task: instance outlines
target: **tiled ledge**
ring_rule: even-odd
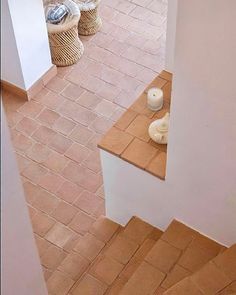
[[[108,132],[107,132],[98,145],[98,147],[109,152],[142,169],[164,180],[165,176],[167,151],[167,146],[158,144],[151,140],[148,134],[148,127],[152,121],[153,121],[164,116],[164,114],[170,110],[171,91],[172,79],[172,74],[163,70],[162,73],[152,81],[141,95],[135,102],[123,115]],[[159,112],[153,112],[147,108],[147,90],[152,87],[157,87],[162,88],[164,95],[164,106]]]

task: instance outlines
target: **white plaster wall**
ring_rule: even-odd
[[[168,20],[167,25],[166,44],[165,66],[165,69],[173,73],[174,69],[174,64],[175,46],[176,30],[177,12],[178,4],[178,0],[168,0],[168,9],[167,18]]]
[[[33,237],[32,230],[21,183],[15,158],[9,136],[9,134],[4,113],[2,113],[2,158],[1,169],[2,173],[1,212],[1,235],[2,233],[1,250],[2,259],[1,268],[1,294],[6,295],[44,295],[48,294],[45,285],[38,255]]]
[[[107,210],[107,215],[124,224],[131,216],[136,214],[164,230],[172,219],[176,218],[206,235],[228,246],[236,242],[236,81],[235,77],[236,61],[235,55],[236,49],[236,35],[233,30],[236,26],[236,2],[232,0],[225,1],[219,0],[179,0],[177,21],[173,91],[172,97],[170,129],[168,151],[167,176],[164,182],[105,152],[102,152],[103,175],[104,175]]]
[[[2,79],[18,86],[23,85],[19,85],[19,81],[15,77],[15,63],[20,63],[24,82],[24,88],[27,90],[45,73],[52,67],[51,59],[46,26],[43,7],[43,2],[39,0],[24,0],[20,1],[12,0],[2,0],[4,7],[9,10],[7,13],[9,19],[6,21],[12,23],[13,30],[9,31],[9,28],[4,21],[2,29],[4,33],[5,39],[2,45],[3,54],[2,58],[5,62],[2,68]],[[12,43],[15,43],[17,48],[12,48]],[[5,10],[1,13],[4,14]]]
[[[12,24],[11,17],[7,0],[1,0],[1,29],[2,27],[1,36],[1,79],[9,82],[19,87],[20,88],[25,89],[25,85],[18,52],[17,47],[16,41],[14,37],[14,32]]]

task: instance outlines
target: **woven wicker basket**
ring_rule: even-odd
[[[52,63],[58,66],[68,66],[73,64],[77,62],[82,56],[84,51],[84,47],[78,35],[78,24],[80,19],[80,15],[76,15],[74,16],[70,16],[66,22],[64,23],[56,25],[48,23],[47,24],[50,48],[52,59]],[[53,3],[53,1],[50,2]]]
[[[77,3],[81,12],[81,16],[78,27],[78,31],[80,35],[86,35],[84,36],[95,34],[100,29],[102,25],[102,21],[100,16],[99,15],[98,7],[100,2],[100,0],[92,0],[89,2],[85,2],[82,0],[76,0]]]

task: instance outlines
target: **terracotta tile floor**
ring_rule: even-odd
[[[133,102],[144,89],[163,68],[164,60],[165,33],[167,5],[166,0],[103,0],[100,11],[103,19],[103,26],[100,32],[94,36],[81,38],[85,46],[85,53],[81,60],[75,65],[63,68],[58,68],[58,74],[32,101],[26,102],[8,93],[3,93],[3,98],[9,125],[29,208],[36,239],[46,280],[70,252],[82,235],[86,234],[91,225],[104,211],[104,198],[102,176],[97,143],[101,137]]]

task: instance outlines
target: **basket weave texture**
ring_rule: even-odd
[[[100,0],[75,0],[81,12],[81,17],[79,22],[78,31],[80,35],[85,35],[85,36],[94,34],[100,29],[102,25],[102,21],[99,15],[98,7],[99,7]]]
[[[91,10],[85,11],[81,11],[81,16],[78,27],[78,31],[80,35],[91,35],[96,33],[97,32],[98,32],[102,25],[102,21],[99,15],[98,11],[98,7],[95,7],[97,8]]]
[[[80,15],[73,15],[75,16],[70,15],[65,22],[56,25],[47,23],[47,27],[49,39],[50,51],[51,51],[52,63],[58,66],[68,66],[73,64],[77,62],[82,56],[84,51],[84,47],[78,35],[78,24],[80,19]],[[51,0],[50,3],[55,3],[55,1]],[[48,0],[47,4],[50,2]]]

